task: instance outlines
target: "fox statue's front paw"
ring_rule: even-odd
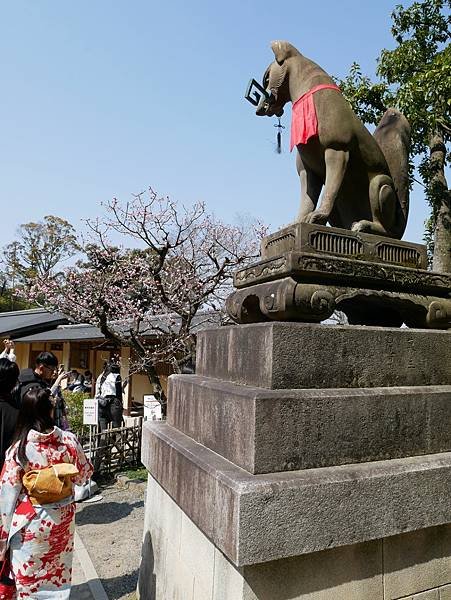
[[[307,214],[303,220],[303,221],[307,223],[314,224],[326,225],[329,217],[329,215],[325,213],[318,210],[317,211],[313,211]]]
[[[352,225],[351,230],[354,232],[371,232],[372,226],[373,225],[370,221],[364,220],[360,220],[362,221],[354,222]]]

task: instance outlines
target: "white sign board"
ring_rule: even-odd
[[[97,399],[85,399],[83,403],[83,425],[98,425],[98,403]]]
[[[144,407],[144,420],[161,420],[162,418],[161,403],[157,400],[156,400],[154,395],[144,395],[143,399]]]

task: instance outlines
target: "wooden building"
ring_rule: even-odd
[[[133,402],[142,405],[144,394],[152,394],[153,389],[146,375],[140,373],[129,376],[130,347],[125,346],[119,347],[107,340],[97,327],[85,324],[70,324],[66,316],[57,313],[51,314],[41,308],[28,310],[0,313],[0,335],[2,339],[9,338],[15,341],[15,350],[18,366],[22,368],[34,367],[36,356],[43,351],[51,351],[66,370],[75,369],[82,373],[87,370],[92,372],[95,380],[102,371],[105,363],[113,358],[120,358],[122,380],[129,379],[123,395],[124,413],[129,414]]]
[[[65,315],[58,313],[50,313],[43,309],[32,309],[11,312],[0,313],[0,339],[10,338],[14,340],[17,362],[20,368],[34,367],[36,356],[43,351],[52,351],[66,370],[75,369],[82,373],[87,370],[91,371],[95,380],[102,371],[105,363],[112,358],[120,359],[122,379],[129,381],[123,393],[124,415],[130,414],[133,405],[143,405],[144,396],[153,394],[153,387],[144,373],[130,374],[129,368],[131,356],[130,346],[118,346],[106,339],[97,327],[86,324],[72,324]],[[157,345],[160,333],[166,326],[164,317],[152,316],[145,322],[143,335]],[[197,313],[194,324],[194,331],[219,324],[219,312],[207,311]],[[158,371],[163,388],[166,392],[168,376],[173,372],[170,364],[159,364]]]

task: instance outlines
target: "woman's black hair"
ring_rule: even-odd
[[[25,466],[27,462],[26,453],[26,446],[29,430],[34,430],[43,433],[54,427],[53,410],[54,406],[51,400],[50,390],[38,386],[30,389],[25,393],[22,399],[19,412],[14,441],[15,442],[19,441],[18,454],[18,460],[21,465]]]
[[[11,361],[7,358],[0,358],[0,397],[8,397],[17,383],[20,370],[16,363]]]
[[[111,363],[110,366],[110,373],[116,374],[120,373],[120,366],[116,363]]]

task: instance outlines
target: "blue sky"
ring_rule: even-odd
[[[347,0],[291,1],[283,3],[229,0],[225,2],[117,0],[78,0],[72,3],[53,0],[4,1],[0,3],[0,50],[2,57],[2,99],[0,111],[0,197],[4,208],[0,228],[3,244],[13,240],[18,224],[53,214],[64,217],[80,230],[83,226],[82,220],[100,214],[100,203],[114,196],[125,199],[149,186],[183,203],[205,200],[210,210],[225,221],[234,222],[238,215],[251,215],[269,224],[272,231],[293,220],[298,210],[299,188],[293,156],[288,152],[289,109],[282,122],[286,126],[282,156],[274,153],[274,119],[256,117],[243,96],[249,77],[260,78],[273,56],[268,44],[275,39],[286,39],[332,74],[344,77],[354,59],[362,65],[363,71],[373,76],[381,47],[392,47],[389,18],[396,1]],[[410,221],[404,239],[421,242],[427,209],[420,189],[416,188],[411,198]]]

